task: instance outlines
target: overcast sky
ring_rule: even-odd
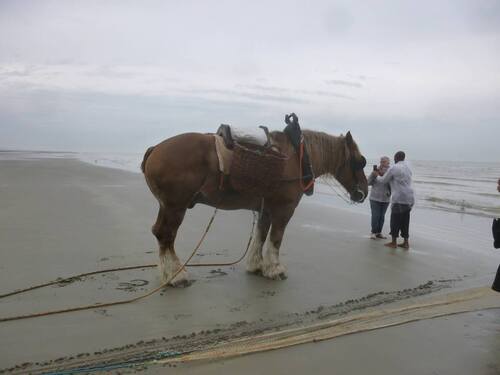
[[[404,149],[411,159],[500,161],[500,2],[492,0],[406,1],[251,1],[191,0],[153,1],[44,1],[0,0],[0,148],[91,151],[140,151],[174,134],[189,131],[213,132],[221,122],[247,126],[266,125],[275,130],[283,128],[284,113],[296,112],[303,127],[338,134],[351,130],[362,151],[370,158]]]

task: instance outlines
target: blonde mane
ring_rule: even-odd
[[[350,149],[346,146],[345,136],[334,136],[323,132],[308,130],[303,130],[303,134],[308,152],[311,158],[312,167],[314,172],[317,177],[326,174],[336,177],[338,171],[340,167],[348,163],[351,158],[360,158],[361,154],[355,142],[354,141]],[[347,154],[352,153],[351,156]]]

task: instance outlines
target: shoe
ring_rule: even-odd
[[[386,239],[388,238],[380,233],[378,233],[377,235],[376,233],[376,238],[382,239]]]
[[[370,239],[374,240],[378,238],[377,237],[376,234],[372,233],[370,236]]]

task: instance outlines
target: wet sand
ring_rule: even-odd
[[[231,336],[314,320],[326,312],[337,313],[340,305],[352,300],[360,309],[432,293],[490,284],[500,258],[490,247],[490,228],[488,219],[420,210],[412,217],[412,251],[390,250],[367,238],[369,219],[366,208],[341,207],[328,196],[317,195],[312,198],[304,198],[288,228],[283,245],[282,260],[288,269],[289,278],[285,281],[272,281],[245,273],[244,262],[232,267],[190,268],[193,286],[185,289],[168,289],[143,301],[127,305],[29,320],[0,323],[0,370],[27,362],[42,362],[89,353],[94,355],[131,345],[139,349],[165,342],[168,347],[187,347],[198,338],[217,340],[220,334]],[[0,161],[0,293],[65,276],[98,269],[157,262],[156,243],[149,230],[156,216],[156,203],[139,174],[98,167],[67,159]],[[489,352],[500,353],[500,310],[485,311],[486,322],[475,313],[410,324],[381,331],[359,334],[319,344],[306,345],[277,352],[260,354],[218,364],[180,365],[187,371],[256,371],[249,366],[279,370],[281,362],[288,374],[313,370],[329,374],[336,366],[346,373],[376,368],[379,373],[400,373],[400,358],[411,362],[407,369],[418,369],[421,358],[430,358],[425,373],[457,373],[455,369],[470,370],[458,362],[468,363],[479,374],[495,373],[500,367],[500,356],[489,356]],[[155,268],[95,276],[63,286],[56,286],[0,300],[0,317],[138,296],[160,283]],[[245,248],[253,216],[247,211],[220,212],[195,262],[225,262],[238,258]],[[198,206],[189,211],[179,233],[177,249],[181,259],[187,256],[198,240],[212,212],[208,207]],[[413,363],[405,347],[396,342],[406,343],[415,354]],[[317,358],[312,368],[300,357]],[[391,352],[382,361],[385,346]],[[468,356],[454,355],[468,351]],[[472,346],[482,350],[467,350]]]

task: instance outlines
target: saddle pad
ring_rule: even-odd
[[[218,135],[214,135],[216,152],[217,154],[219,165],[219,171],[226,175],[229,175],[231,167],[233,156],[233,151],[227,148],[222,137]]]

